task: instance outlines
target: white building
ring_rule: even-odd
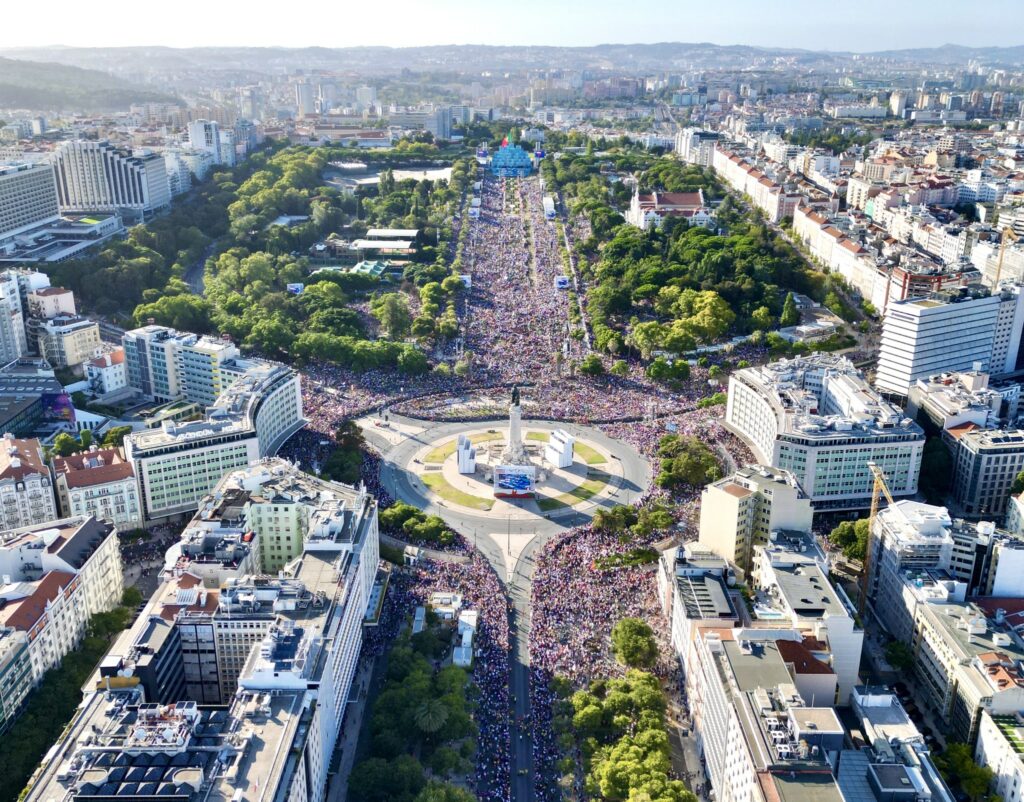
[[[748,443],[759,462],[792,472],[817,510],[868,507],[874,480],[867,463],[873,462],[883,469],[893,495],[911,495],[916,492],[925,436],[920,427],[874,391],[846,357],[818,354],[735,371],[730,378],[725,423]]]
[[[157,401],[168,401],[180,398],[206,406],[211,405],[237,377],[237,372],[225,374],[223,367],[226,362],[240,356],[237,347],[229,340],[181,332],[164,326],[148,325],[125,333],[122,339],[129,385],[144,396]]]
[[[0,572],[5,578],[0,597],[5,603],[0,611],[0,624],[30,634],[29,648],[34,681],[38,682],[46,671],[58,664],[65,655],[76,647],[85,633],[89,618],[98,613],[108,611],[120,603],[123,592],[123,577],[117,529],[87,516],[77,516],[5,532],[0,547]]]
[[[138,479],[145,518],[151,520],[191,512],[226,472],[249,465],[260,458],[259,441],[250,421],[243,416],[224,416],[187,423],[165,422],[161,429],[132,432],[124,441],[126,457],[132,465]]]
[[[85,363],[86,378],[93,393],[102,396],[119,392],[128,387],[127,367],[125,363],[125,352],[123,347],[112,350],[92,359]]]
[[[996,295],[971,291],[961,291],[891,303],[885,313],[879,353],[876,384],[882,390],[906,396],[917,380],[942,373],[978,369],[995,376],[1016,370],[1024,321],[1024,294],[1019,287],[1010,287]]]
[[[811,530],[813,511],[809,500],[792,473],[756,464],[739,470],[731,475],[706,486],[701,494],[699,536],[699,545],[710,550],[747,574],[752,568],[755,546],[768,544],[773,534],[782,531],[807,532]]]
[[[112,524],[122,531],[127,531],[143,526],[143,519],[138,484],[131,464],[126,461],[118,449],[94,449],[66,457],[56,457],[53,461],[56,488],[62,514],[67,517],[89,515]]]
[[[1002,419],[1015,420],[1018,413],[1021,385],[1014,383],[991,387],[989,375],[979,370],[935,375],[917,380],[911,388],[907,409],[908,415],[916,419],[919,411],[923,411],[939,429],[948,430],[968,424],[973,424],[981,428],[996,428]]]
[[[116,212],[128,220],[141,221],[170,204],[171,194],[164,160],[160,155],[142,150],[136,155],[114,147],[104,141],[70,141],[62,144],[54,156],[58,198],[61,211],[79,212],[106,211]]]
[[[1019,712],[994,716],[987,711],[983,711],[980,716],[977,742],[975,748],[975,760],[979,766],[991,769],[994,775],[991,791],[1006,802],[1020,802],[1024,793],[1024,742],[1024,723]]]
[[[0,441],[0,531],[35,525],[58,518],[50,469],[45,463],[39,441],[35,439],[17,439],[8,433]]]
[[[56,222],[60,218],[53,166],[47,163],[34,164],[0,165],[0,247],[9,239],[44,224]]]

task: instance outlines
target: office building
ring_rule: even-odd
[[[0,443],[0,531],[35,525],[58,518],[50,469],[45,462],[39,441],[35,439],[17,439],[5,433]]]
[[[879,352],[876,385],[882,391],[906,396],[917,381],[942,373],[977,370],[995,376],[1019,370],[1021,334],[1024,329],[1024,294],[1018,286],[1004,288],[998,295],[974,288],[890,303],[885,313]]]
[[[60,219],[53,166],[46,163],[32,164],[0,165],[0,245],[18,235],[48,223],[53,223]]]
[[[1024,468],[1024,429],[980,429],[968,424],[951,431],[955,441],[952,496],[965,515],[973,517],[1002,518],[1007,509],[1011,487],[1016,477]]]
[[[725,423],[749,445],[759,462],[792,472],[817,511],[868,508],[874,481],[868,462],[881,466],[893,495],[912,495],[916,492],[925,436],[921,428],[871,388],[847,358],[828,354],[816,354],[735,371],[730,378]]]
[[[145,762],[150,791],[188,800],[260,798],[310,802],[324,801],[332,758],[341,732],[362,637],[363,623],[375,583],[378,559],[377,509],[373,498],[361,491],[337,486],[335,503],[316,509],[301,552],[276,579],[297,592],[276,591],[263,579],[222,591],[239,610],[222,611],[225,619],[235,612],[242,630],[258,615],[261,637],[249,650],[226,708],[181,701],[172,704],[148,702],[142,695],[143,682],[135,675],[133,646],[152,623],[152,610],[147,610],[100,668],[110,679],[87,691],[79,709],[56,749],[51,750],[30,782],[24,800],[31,802],[85,795],[101,787],[117,797],[140,793],[138,781],[129,786],[125,772],[111,776],[115,754]],[[185,629],[191,616],[204,614],[196,603],[202,592],[196,586],[181,588]],[[157,685],[173,693],[181,685],[169,674]],[[176,649],[165,645],[169,669]],[[178,649],[185,648],[183,628]]]
[[[54,368],[76,367],[92,358],[101,347],[101,341],[98,323],[89,319],[75,316],[61,316],[42,321],[38,328],[38,351]]]
[[[956,430],[968,423],[983,428],[996,428],[1001,421],[1017,419],[1020,402],[1021,386],[1013,381],[991,385],[989,375],[979,370],[941,374],[919,379],[911,386],[907,409],[908,415],[918,420],[918,412],[923,412],[936,427],[943,431]]]
[[[128,221],[137,222],[147,219],[154,213],[170,204],[171,194],[164,160],[159,154],[141,151],[138,156],[114,147],[104,141],[70,141],[62,144],[54,156],[59,205],[62,212],[116,212]]]
[[[699,544],[736,566],[746,575],[751,570],[755,546],[767,544],[773,533],[784,531],[810,532],[813,512],[810,502],[792,473],[765,466],[756,465],[741,469],[729,476],[706,486],[702,492],[700,510]]]
[[[33,682],[38,682],[46,671],[59,663],[81,641],[91,616],[114,609],[120,603],[123,591],[123,577],[117,529],[86,515],[48,521],[44,524],[5,531],[0,546],[0,574],[11,579],[0,588],[0,598],[4,603],[0,611],[0,626],[28,633]]]
[[[141,527],[143,523],[142,511],[137,481],[132,467],[117,448],[101,449],[93,447],[89,451],[64,457],[54,457],[53,464],[57,495],[62,515],[67,517],[89,515],[112,524],[120,531],[127,531]]]
[[[244,416],[223,415],[187,423],[166,421],[160,429],[132,432],[124,440],[125,455],[132,465],[139,483],[144,517],[149,520],[181,515],[195,509],[200,499],[209,492],[225,473],[248,465],[260,458],[259,442],[250,421]]]
[[[226,362],[240,356],[237,347],[229,340],[178,332],[170,328],[151,324],[144,327],[126,332],[123,336],[128,383],[143,396],[158,401],[169,401],[182,398],[205,407],[213,404],[221,393],[237,378],[239,372],[225,373],[223,367]]]

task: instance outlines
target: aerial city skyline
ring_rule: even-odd
[[[1014,3],[868,2],[842,11],[804,0],[714,6],[658,0],[633,10],[606,2],[430,3],[242,9],[186,2],[92,14],[68,3],[6,9],[0,32],[0,771],[0,802],[842,802],[1020,802],[1024,737],[1024,54]]]

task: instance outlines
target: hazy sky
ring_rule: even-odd
[[[227,45],[276,46],[430,45],[435,44],[577,45],[677,41],[866,51],[902,47],[926,47],[950,42],[967,45],[1024,45],[1024,30],[1019,23],[1023,0],[855,0],[848,2],[833,0],[662,0],[514,0],[505,3],[488,0],[301,0],[291,3],[278,0],[148,0],[93,6],[78,0],[15,0],[4,4],[0,34],[0,47],[59,45],[92,46],[161,45],[178,47]]]

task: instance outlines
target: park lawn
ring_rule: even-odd
[[[426,463],[443,463],[450,456],[454,453],[457,447],[458,437],[447,443],[432,450],[422,459]],[[500,434],[482,433],[470,435],[470,441],[475,444],[495,440],[500,438]]]
[[[582,443],[576,442],[574,445],[574,451],[589,465],[605,464],[607,460],[604,456],[592,447]]]
[[[550,432],[531,431],[526,433],[525,438],[527,440],[544,442],[548,442],[550,439]]]
[[[588,471],[588,477],[583,483],[573,488],[569,492],[552,497],[544,497],[537,500],[538,506],[542,512],[548,512],[572,506],[583,501],[588,500],[602,491],[607,484],[610,475],[601,471]]]
[[[473,509],[488,511],[493,507],[493,499],[481,498],[464,492],[452,486],[440,472],[422,474],[420,477],[424,484],[440,497],[455,504]]]

